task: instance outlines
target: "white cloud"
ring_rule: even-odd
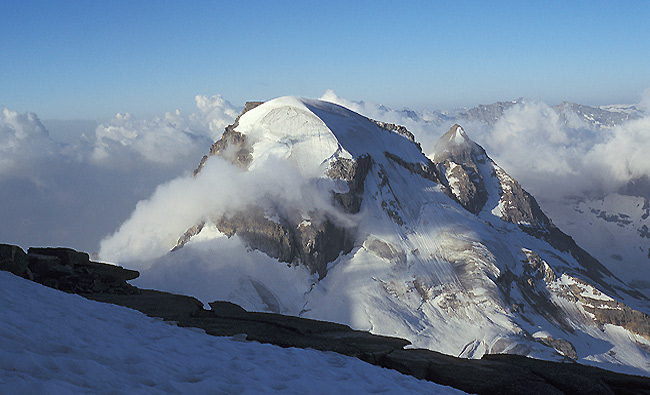
[[[239,111],[219,95],[209,96],[196,95],[195,100],[199,111],[185,116],[178,111],[167,113],[163,116],[150,119],[137,119],[131,114],[118,114],[110,121],[97,127],[95,135],[95,144],[92,155],[92,161],[104,165],[130,165],[141,160],[163,165],[175,165],[191,157],[196,161],[212,142],[219,138],[225,126],[233,122]]]
[[[208,128],[211,132],[210,136],[213,140],[217,140],[221,135],[225,127],[233,122],[236,117],[240,114],[242,109],[234,107],[231,103],[226,100],[220,95],[214,95],[210,97],[203,95],[196,95],[195,100],[198,108],[200,112],[190,115],[189,119],[191,123],[203,125],[207,124]]]
[[[645,176],[650,176],[650,156],[648,152],[650,145],[650,116],[641,119],[629,121],[608,131],[605,141],[591,147],[585,156],[584,161],[585,167],[590,168],[599,173],[603,181],[608,180],[615,185],[622,185],[632,180]]]
[[[640,110],[645,112],[646,114],[650,114],[650,88],[647,88],[642,94],[642,96],[640,102],[637,106]]]
[[[152,266],[147,269],[139,268],[141,275],[133,284],[141,287],[191,295],[206,303],[215,300],[228,300],[238,304],[250,311],[262,311],[266,307],[264,301],[259,298],[253,284],[265,284],[270,294],[274,295],[280,312],[294,314],[302,309],[304,303],[303,296],[308,290],[313,278],[308,269],[301,265],[291,266],[281,263],[259,251],[251,251],[237,235],[229,238],[224,237],[200,241],[192,241],[182,248],[155,260]]]
[[[575,112],[560,110],[542,102],[524,100],[509,108],[492,127],[483,122],[463,119],[453,119],[446,120],[443,113],[428,111],[411,112],[394,110],[381,105],[362,101],[354,101],[339,97],[334,91],[328,90],[320,98],[342,105],[371,118],[404,125],[416,136],[425,153],[431,153],[436,140],[454,123],[460,123],[472,139],[485,148],[489,156],[514,177],[539,200],[549,201],[582,194],[600,195],[616,190],[629,181],[642,176],[650,176],[650,156],[644,152],[644,148],[650,146],[650,117],[629,121],[610,129],[594,127]],[[637,107],[650,109],[650,89]]]
[[[257,166],[254,171],[245,171],[218,156],[209,158],[202,170],[196,177],[182,176],[158,187],[151,198],[139,202],[131,216],[114,234],[101,241],[99,256],[108,262],[141,262],[162,256],[170,250],[185,231],[199,222],[227,215],[247,208],[252,205],[266,207],[280,207],[306,214],[318,209],[321,214],[327,213],[331,218],[345,223],[346,217],[332,206],[329,191],[335,181],[324,178],[313,178],[302,174],[296,167],[282,159],[266,158],[264,166]]]
[[[650,175],[650,158],[643,148],[650,146],[650,117],[628,121],[610,129],[592,126],[575,114],[563,113],[543,103],[526,101],[507,110],[504,115],[495,125],[493,129],[485,129],[477,135],[470,135],[485,148],[491,157],[524,185],[534,195],[543,200],[554,200],[569,196],[588,194],[596,196],[615,191],[628,182],[636,178]]]
[[[66,137],[66,142],[55,141],[36,115],[32,113],[21,114],[3,107],[0,115],[0,202],[0,218],[11,226],[0,227],[0,241],[18,244],[26,248],[33,245],[60,245],[97,252],[100,240],[126,220],[138,201],[150,196],[159,184],[192,171],[227,124],[232,123],[239,110],[218,96],[196,96],[197,111],[186,115],[176,111],[156,117],[138,119],[131,115],[121,114],[96,129],[95,133],[77,134],[76,139],[61,129],[57,135]]]
[[[35,113],[31,113],[19,114],[18,112],[10,110],[6,108],[2,108],[0,115],[0,179],[22,171],[32,166],[35,161],[40,161],[53,155],[58,149],[57,145],[50,138],[48,132]]]
[[[596,138],[595,132],[571,128],[558,111],[544,103],[525,101],[508,109],[492,128],[482,128],[477,135],[468,129],[469,136],[482,145],[494,160],[533,193],[542,192],[547,195],[554,194],[576,193],[569,188],[582,186],[584,180],[577,180],[585,170],[582,162],[590,141]],[[573,118],[569,123],[575,126],[587,126]],[[565,184],[571,179],[571,183]]]

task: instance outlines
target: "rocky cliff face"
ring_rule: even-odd
[[[471,141],[460,125],[454,125],[436,144],[433,160],[444,183],[448,188],[447,193],[469,211],[477,215],[484,210],[492,192],[492,202],[498,201],[498,207],[486,207],[493,214],[510,223],[517,224],[524,232],[546,241],[557,250],[570,253],[582,267],[581,272],[614,295],[619,295],[603,278],[612,275],[606,268],[574,242],[572,238],[560,231],[542,211],[535,199],[501,168],[490,159],[482,147]],[[562,280],[555,272],[536,252],[524,249],[525,257],[522,274],[516,275],[508,270],[500,275],[497,283],[506,297],[506,302],[525,317],[524,304],[531,307],[536,312],[571,332],[570,318],[552,300],[557,296],[572,303],[580,304],[584,310],[593,316],[593,321],[601,327],[608,324],[621,326],[650,340],[650,317],[646,314],[635,310],[603,294],[591,285],[566,273]],[[537,340],[554,347],[559,346],[558,352],[568,356],[576,356],[575,349],[571,343],[561,339],[545,338]],[[519,297],[512,297],[512,286],[517,288]],[[643,296],[629,289],[628,293],[643,298]]]
[[[337,225],[329,219],[324,219],[317,222],[309,220],[298,221],[289,216],[270,218],[266,212],[258,207],[254,207],[249,210],[222,217],[216,220],[215,224],[219,231],[230,237],[236,235],[243,239],[250,248],[261,251],[281,262],[304,265],[313,273],[317,273],[320,280],[327,274],[327,264],[333,261],[341,254],[349,253],[353,246],[351,231]]]
[[[489,157],[481,146],[470,140],[460,125],[454,125],[436,144],[433,155],[433,161],[436,165],[440,179],[447,188],[448,195],[458,201],[465,209],[478,216],[482,211],[484,217],[494,215],[507,222],[518,225],[524,232],[546,241],[559,251],[568,252],[575,258],[589,277],[611,291],[616,292],[602,281],[603,276],[612,276],[611,272],[575,243],[573,239],[557,228],[541,209],[534,197],[524,190],[517,181],[511,177]],[[491,205],[485,207],[489,199]]]

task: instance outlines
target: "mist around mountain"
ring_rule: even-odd
[[[250,105],[211,147],[191,177],[179,178],[158,188],[151,198],[140,203],[129,220],[101,244],[100,258],[143,270],[141,286],[191,294],[205,300],[228,299],[250,310],[268,311],[345,323],[357,329],[406,338],[416,346],[459,356],[477,358],[487,353],[507,352],[554,360],[569,359],[634,373],[645,372],[648,360],[648,299],[627,285],[553,224],[530,194],[456,124],[440,138],[429,158],[410,131],[398,125],[372,120],[332,103],[287,97]]]
[[[643,323],[648,309],[643,294],[648,283],[645,188],[649,164],[643,149],[649,124],[641,105],[596,108],[565,103],[554,107],[524,99],[452,111],[397,111],[367,103],[347,101],[328,91],[322,99],[339,103],[379,122],[316,102],[298,100],[280,105],[263,123],[250,117],[223,134],[241,111],[220,97],[198,97],[196,114],[169,113],[152,120],[120,114],[74,144],[55,141],[36,115],[2,111],[2,190],[8,203],[2,216],[17,224],[3,241],[19,244],[67,245],[96,251],[101,238],[100,257],[144,270],[145,285],[195,295],[206,300],[231,299],[252,310],[272,311],[344,322],[361,329],[415,339],[415,344],[470,358],[486,352],[515,352],[543,358],[569,358],[627,372],[644,373],[647,360]],[[600,267],[570,245],[551,241],[556,226],[604,264]],[[470,149],[447,157],[437,144],[446,137]],[[349,128],[393,137],[356,141]],[[208,158],[193,177],[198,161],[214,141]],[[280,109],[288,106],[297,113],[289,118]],[[538,200],[539,208],[532,204],[525,191]],[[514,215],[506,202],[517,203]]]

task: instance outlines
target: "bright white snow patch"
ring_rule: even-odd
[[[152,394],[183,393],[387,393],[458,394],[463,392],[374,366],[336,353],[280,347],[211,336],[196,330],[182,328],[147,317],[135,311],[116,306],[89,301],[79,296],[66,294],[19,278],[7,272],[0,272],[0,358],[0,394],[35,394],[143,393]]]

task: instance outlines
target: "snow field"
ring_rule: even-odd
[[[175,326],[122,307],[94,302],[75,295],[66,294],[19,278],[7,272],[0,272],[0,383],[0,394],[178,394],[339,393],[422,393],[457,394],[462,392],[368,364],[356,359],[333,353],[299,349],[284,349],[275,346],[210,336],[199,331]]]

